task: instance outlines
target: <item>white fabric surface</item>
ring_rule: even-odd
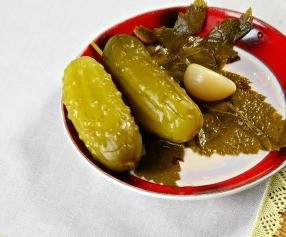
[[[78,154],[67,136],[62,120],[61,109],[61,80],[64,68],[96,35],[113,24],[135,14],[160,7],[189,4],[190,0],[143,0],[139,1],[129,0],[108,0],[38,1],[34,0],[18,1],[9,1],[1,0],[0,5],[0,157],[0,234],[9,237],[21,237],[58,236],[62,237],[117,236],[165,236],[242,237],[248,235],[265,187],[265,182],[247,191],[234,195],[218,199],[192,202],[165,200],[145,196],[122,188],[112,183],[96,173],[92,167]],[[209,0],[208,5],[244,11],[251,5],[255,15],[278,28],[285,34],[286,28],[284,17],[286,10],[286,0],[251,0],[247,1]]]

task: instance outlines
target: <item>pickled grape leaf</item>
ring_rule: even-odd
[[[135,28],[133,32],[143,43],[147,44],[151,44],[155,42],[157,40],[154,34],[153,35],[153,31],[149,29],[144,27],[145,26],[139,26],[135,27]]]
[[[173,54],[166,52],[166,49],[160,46],[154,47],[149,46],[151,47],[147,47],[147,49],[151,56],[153,61],[166,70],[167,73],[174,78],[176,82],[180,82],[187,67],[186,59],[180,57],[180,55]]]
[[[198,103],[204,115],[204,125],[198,136],[187,144],[194,150],[202,154],[209,156],[216,152],[222,155],[238,155],[239,153],[254,154],[261,150],[277,150],[282,147],[286,146],[286,134],[285,129],[286,123],[273,107],[265,101],[266,97],[250,89],[248,80],[236,74],[223,71],[221,73],[236,83],[237,87],[237,91],[229,98],[225,100],[216,102],[202,102]]]
[[[239,59],[238,53],[233,49],[233,45],[253,28],[252,23],[253,20],[251,7],[238,19],[227,19],[223,21],[210,32],[208,36],[203,39],[196,45],[189,48],[183,48],[186,54],[186,58],[192,63],[197,63],[212,69],[222,69],[225,64],[233,62]]]
[[[203,44],[200,44],[201,38],[197,37],[192,37],[184,47],[176,53],[171,53],[165,48],[161,46],[147,48],[152,58],[156,63],[164,68],[170,76],[171,76],[177,81],[181,81],[184,74],[184,72],[189,64],[194,63],[199,64],[208,68],[215,70],[222,69],[225,64],[233,62],[239,59],[238,53],[234,50],[232,46],[225,45],[221,43],[217,43],[207,42]]]
[[[170,52],[176,52],[180,50],[184,45],[188,43],[189,34],[176,35],[174,32],[173,28],[169,28],[162,26],[164,27],[158,28],[153,30],[153,33],[155,36],[160,45],[164,46]]]
[[[164,26],[160,28],[155,28],[154,30],[150,30],[142,26],[136,27],[133,33],[144,43],[151,43],[156,42],[160,45],[168,49],[169,52],[175,52],[179,50],[187,43],[190,36],[200,32],[204,24],[207,11],[207,3],[203,0],[195,0],[193,4],[191,4],[185,13],[179,13],[178,18],[174,25],[174,28],[169,28]]]
[[[182,49],[185,53],[185,57],[187,58],[190,63],[196,63],[207,67],[211,69],[222,69],[225,64],[233,62],[239,59],[238,53],[233,49],[233,45],[253,28],[252,22],[253,20],[252,11],[250,7],[239,19],[232,18],[224,20],[210,32],[208,36],[203,39],[196,45],[192,45],[189,47],[185,47]]]
[[[252,20],[253,22],[252,10],[250,7],[239,19],[233,18],[227,19],[223,21],[211,31],[209,35],[204,38],[203,43],[207,42],[220,43],[231,46],[233,45],[251,30],[253,27]]]
[[[165,185],[172,186],[176,186],[176,181],[180,179],[179,172],[181,171],[180,167],[179,162],[183,160],[184,152],[184,146],[180,144],[171,143],[157,138],[149,135],[144,135],[143,138],[146,150],[146,154],[142,157],[140,162],[138,166],[134,172],[137,176],[146,178],[146,180],[153,181],[156,183],[161,183]]]
[[[167,48],[169,52],[175,52],[183,48],[183,46],[189,42],[189,37],[200,32],[204,24],[207,12],[207,3],[203,0],[195,0],[193,4],[191,4],[185,13],[179,13],[177,20],[175,23],[174,28],[161,27],[153,30],[153,32],[159,43],[160,44]]]
[[[186,48],[183,49],[186,58],[188,59],[189,63],[196,63],[202,65],[211,69],[222,69],[225,64],[228,63],[233,62],[239,59],[238,53],[234,50],[232,46],[225,45],[219,42],[213,43],[215,42],[203,42],[198,45],[198,46]]]
[[[174,28],[163,27],[152,30],[147,29],[141,26],[136,28],[134,32],[141,41],[146,44],[153,44],[154,47],[152,53],[150,52],[152,59],[168,72],[167,73],[175,79],[175,81],[181,81],[185,70],[189,64],[196,63],[214,70],[219,70],[223,68],[225,64],[233,62],[240,59],[237,52],[233,49],[233,45],[253,28],[252,22],[253,20],[252,11],[250,7],[239,19],[234,18],[226,19],[213,29],[210,32],[204,39],[194,35],[200,31],[205,21],[207,5],[204,1],[197,0],[192,4],[190,6],[186,13],[180,13],[176,22],[175,23]]]
[[[205,1],[203,0],[195,0],[193,4],[191,4],[185,13],[179,13],[173,29],[175,35],[183,35],[187,34],[192,35],[196,34],[200,32],[204,24],[207,12],[207,5]]]

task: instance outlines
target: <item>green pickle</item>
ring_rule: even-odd
[[[153,61],[142,43],[137,38],[127,35],[118,35],[111,38],[107,43],[103,51],[103,61],[106,68],[110,71],[129,103],[135,118],[145,130],[159,137],[173,142],[180,143],[185,142],[193,138],[198,133],[202,126],[203,122],[202,113],[196,104],[191,100],[183,89]]]
[[[63,80],[63,100],[68,112],[68,118],[71,120],[77,131],[80,139],[84,142],[87,148],[95,159],[111,170],[119,172],[135,168],[141,158],[142,150],[142,139],[134,119],[131,115],[130,110],[124,103],[122,99],[121,94],[116,88],[109,74],[104,69],[102,65],[92,58],[88,57],[81,57],[72,61],[65,70]]]

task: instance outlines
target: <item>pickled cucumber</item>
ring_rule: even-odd
[[[181,87],[156,64],[152,61],[150,56],[141,42],[133,36],[125,35],[116,35],[108,41],[103,51],[103,60],[104,64],[114,77],[122,92],[127,99],[134,115],[136,119],[144,129],[156,135],[161,138],[174,142],[180,143],[185,142],[191,139],[198,133],[202,126],[203,122],[202,113],[196,104],[192,101]]]
[[[84,143],[94,158],[111,170],[116,171],[123,171],[134,168],[138,163],[140,159],[142,150],[142,139],[137,126],[133,118],[130,113],[130,109],[124,103],[122,99],[121,94],[116,88],[112,81],[111,77],[104,69],[102,65],[92,58],[88,57],[81,57],[71,62],[65,70],[63,80],[63,100],[68,112],[68,117],[72,122],[76,129],[80,138]]]

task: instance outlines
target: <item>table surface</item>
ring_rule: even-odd
[[[113,24],[126,18],[152,9],[178,5],[187,5],[191,2],[184,0],[143,0],[139,1],[125,0],[108,0],[104,1],[88,0],[38,1],[34,0],[18,1],[0,1],[0,79],[0,135],[0,234],[7,237],[70,236],[205,236],[218,236],[239,237],[248,236],[265,188],[265,182],[249,190],[230,196],[218,199],[199,201],[184,201],[164,200],[146,196],[124,189],[110,182],[100,175],[78,154],[68,138],[63,124],[61,112],[61,80],[64,68],[98,34]],[[285,34],[286,28],[284,17],[286,10],[286,1],[280,0],[269,1],[265,0],[232,1],[228,0],[209,0],[208,5],[243,11],[252,6],[254,15],[271,24]]]

